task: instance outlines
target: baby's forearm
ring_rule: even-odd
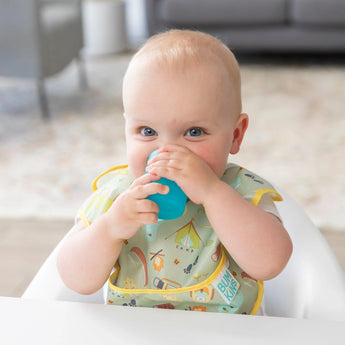
[[[113,238],[108,228],[109,226],[104,217],[101,217],[86,229],[80,222],[73,228],[71,234],[65,241],[59,253],[57,263],[60,275],[66,286],[79,293],[84,294],[90,294],[95,292],[101,288],[107,280],[114,265],[121,251],[122,245],[122,240]]]
[[[58,267],[61,277],[66,285],[77,292],[84,294],[89,294],[95,292],[102,287],[108,278],[122,249],[123,240],[131,238],[140,228],[143,224],[153,224],[157,222],[158,205],[152,201],[146,199],[148,195],[158,193],[165,194],[168,192],[167,187],[159,183],[150,183],[153,181],[157,181],[160,177],[148,174],[145,174],[135,180],[129,188],[124,192],[119,194],[109,209],[88,227],[86,228],[80,223],[75,226],[70,235],[66,240],[59,254],[58,261]]]
[[[209,220],[224,246],[240,267],[255,279],[264,280],[272,279],[282,271],[289,259],[292,251],[292,244],[290,238],[279,219],[273,215],[266,212],[248,202],[244,199],[231,187],[221,181],[213,188],[208,199],[204,204],[205,209]]]

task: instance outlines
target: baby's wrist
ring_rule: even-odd
[[[220,191],[221,193],[224,189],[224,182],[219,179],[216,179],[215,181],[208,186],[207,193],[205,193],[205,197],[202,203],[202,204],[206,210],[207,206],[213,203],[219,194]]]
[[[102,235],[106,237],[107,239],[108,240],[115,244],[118,243],[123,242],[123,240],[117,230],[117,227],[114,227],[114,223],[112,219],[107,212],[103,215],[103,216],[99,218],[99,223],[98,225],[102,232]]]

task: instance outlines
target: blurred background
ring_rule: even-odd
[[[243,89],[243,110],[250,115],[250,125],[240,153],[230,159],[263,176],[292,196],[303,208],[328,241],[345,269],[345,37],[345,1],[297,0],[246,1],[196,0],[69,0],[0,0],[0,295],[20,296],[50,252],[71,227],[78,208],[91,191],[91,181],[106,169],[125,162],[125,149],[121,94],[122,79],[131,56],[150,35],[168,28],[187,28],[203,30],[219,37],[233,50],[240,63]]]

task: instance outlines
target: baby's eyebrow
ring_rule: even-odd
[[[148,120],[142,118],[136,117],[129,117],[128,119],[132,126],[136,126],[140,127],[144,126],[148,126],[149,127],[154,125],[152,124],[150,124]]]

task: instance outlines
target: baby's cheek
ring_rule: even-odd
[[[145,173],[146,161],[137,154],[129,152],[128,151],[127,158],[127,163],[130,171],[132,175],[135,179],[141,176]]]
[[[134,158],[128,157],[128,165],[130,172],[135,179],[141,176],[145,173],[145,166],[138,161],[138,160]]]
[[[129,166],[129,169],[134,178],[136,179],[140,177],[145,174],[145,168],[143,168],[140,166]]]
[[[210,156],[204,158],[204,160],[211,169],[219,178],[222,177],[226,168],[227,161],[228,160],[223,157],[218,157],[216,155]]]

